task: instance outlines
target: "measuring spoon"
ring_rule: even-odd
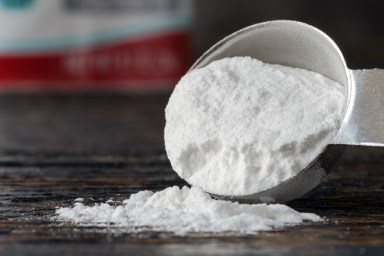
[[[384,146],[384,71],[379,69],[365,70],[349,70],[343,56],[335,42],[323,32],[316,28],[307,24],[295,21],[283,20],[277,20],[257,24],[247,27],[228,36],[216,44],[198,59],[191,69],[201,68],[216,60],[228,57],[243,56],[249,56],[267,63],[283,65],[300,68],[316,72],[336,81],[344,86],[346,99],[343,119],[335,136],[324,149],[322,153],[297,175],[273,188],[258,193],[241,196],[232,196],[212,195],[218,198],[245,203],[256,203],[260,202],[275,203],[282,203],[302,196],[322,182],[348,145],[355,145],[379,147]]]

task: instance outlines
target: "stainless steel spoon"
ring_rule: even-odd
[[[343,55],[332,39],[317,28],[301,22],[282,20],[261,23],[242,29],[223,39],[206,52],[192,67],[192,69],[204,67],[213,61],[227,57],[244,56],[249,56],[268,63],[278,64],[310,70],[321,74],[338,82],[344,86],[346,98],[344,116],[337,133],[333,139],[318,157],[297,175],[273,188],[255,194],[240,196],[230,196],[212,195],[218,198],[247,203],[267,202],[272,203],[282,203],[302,196],[322,182],[341,155],[347,145],[384,146],[384,71],[379,69],[367,70],[351,70],[347,68]]]

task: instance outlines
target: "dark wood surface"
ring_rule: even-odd
[[[106,229],[95,227],[79,228],[69,223],[57,223],[51,220],[57,206],[72,206],[74,198],[85,197],[87,203],[102,202],[112,198],[119,200],[126,199],[130,194],[144,189],[159,190],[169,186],[186,184],[172,171],[165,155],[162,136],[164,122],[163,111],[169,95],[165,93],[158,95],[117,95],[111,94],[85,95],[0,95],[0,255],[384,255],[384,177],[383,152],[370,149],[350,149],[326,182],[305,197],[291,202],[290,206],[300,211],[313,212],[327,218],[325,223],[308,224],[250,236],[240,236],[225,234],[192,234],[186,237],[177,237],[171,234],[155,232],[127,233],[118,229]]]

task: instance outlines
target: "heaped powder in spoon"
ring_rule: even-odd
[[[207,192],[222,195],[247,195],[267,190],[295,176],[320,154],[335,134],[340,124],[344,102],[343,86],[317,73],[301,69],[263,63],[249,57],[235,57],[218,60],[203,68],[192,70],[183,77],[176,87],[166,108],[165,142],[167,154],[174,169],[183,179]]]
[[[186,235],[192,232],[205,232],[214,233],[229,232],[241,234],[253,234],[259,231],[266,231],[300,224],[304,221],[321,221],[320,217],[314,214],[298,212],[285,205],[268,205],[264,204],[248,205],[212,199],[209,194],[195,187],[189,188],[171,187],[156,193],[145,191],[134,194],[119,206],[113,206],[107,203],[87,206],[80,202],[76,202],[74,208],[61,208],[56,211],[58,219],[72,221],[81,226],[117,227],[126,228],[126,232],[138,232],[146,230],[172,232],[178,235]]]

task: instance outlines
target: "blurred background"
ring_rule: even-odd
[[[384,30],[382,26],[384,20],[382,13],[382,2],[375,0],[360,1],[356,0],[347,1],[335,0],[312,1],[298,0],[290,0],[286,1],[276,0],[241,0],[237,1],[229,0],[212,0],[208,1],[200,0],[196,0],[196,17],[195,21],[196,27],[195,31],[196,35],[197,53],[200,54],[219,39],[237,30],[249,25],[269,20],[284,19],[295,20],[307,23],[316,27],[328,34],[336,43],[343,53],[349,68],[353,69],[372,68],[384,68]]]
[[[118,155],[163,154],[164,108],[174,85],[196,59],[216,42],[229,34],[246,26],[269,20],[286,19],[301,21],[317,27],[329,35],[337,43],[344,55],[349,68],[384,68],[384,34],[381,1],[368,0],[364,1],[352,0],[348,1],[326,0],[320,1],[296,0],[132,0],[0,0],[0,154],[2,158],[26,157],[56,157],[76,155]],[[344,159],[365,158],[381,160],[384,152],[380,149],[356,149],[350,148]]]

